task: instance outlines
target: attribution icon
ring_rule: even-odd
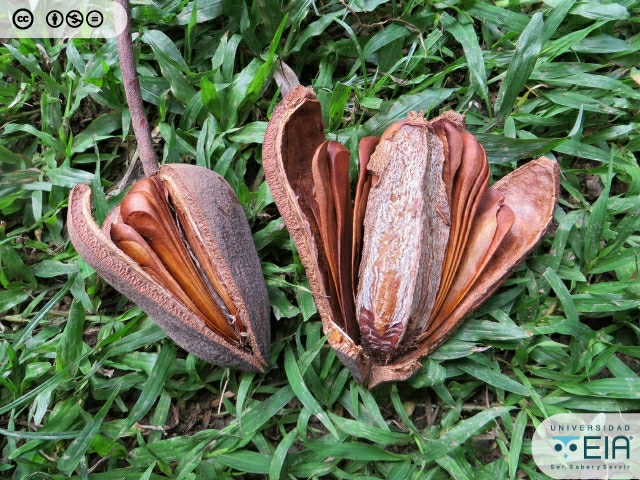
[[[63,24],[64,20],[64,16],[59,10],[53,10],[47,13],[46,22],[49,27],[54,28],[58,28]]]

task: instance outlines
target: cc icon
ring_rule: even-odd
[[[17,28],[21,30],[25,30],[29,28],[33,25],[34,19],[33,13],[29,9],[21,8],[16,11],[13,15],[12,19],[13,25]]]

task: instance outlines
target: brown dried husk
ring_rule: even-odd
[[[78,185],[72,190],[69,201],[68,224],[69,235],[76,250],[107,282],[138,305],[178,344],[201,359],[216,365],[250,371],[264,371],[269,359],[270,325],[270,308],[260,263],[244,211],[232,189],[225,180],[213,171],[196,166],[175,164],[162,166],[156,175],[159,181],[169,183],[175,208],[183,210],[191,226],[198,234],[213,263],[217,266],[228,294],[238,309],[238,315],[246,328],[248,348],[242,348],[206,327],[204,322],[171,294],[114,244],[110,237],[110,226],[119,216],[119,207],[110,212],[101,229],[91,216],[90,189],[85,185]]]
[[[513,224],[480,275],[461,300],[436,328],[425,327],[418,343],[417,332],[410,332],[416,338],[404,338],[405,350],[393,358],[382,360],[367,352],[362,346],[359,338],[354,339],[347,335],[339,301],[330,291],[330,271],[321,236],[308,200],[314,197],[314,187],[312,175],[312,160],[317,149],[325,140],[320,105],[312,89],[298,86],[287,95],[275,110],[267,128],[263,149],[263,163],[265,174],[277,206],[294,241],[307,274],[324,330],[338,357],[349,369],[357,381],[372,387],[383,382],[403,380],[411,376],[421,365],[420,359],[440,346],[455,330],[462,320],[492,294],[537,244],[551,221],[559,190],[559,168],[557,163],[544,157],[526,164],[494,184],[491,188],[504,194],[504,202],[513,212],[515,218]],[[452,112],[425,123],[430,131],[444,133],[448,127],[463,131],[463,117]]]

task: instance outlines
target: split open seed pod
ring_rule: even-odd
[[[270,308],[260,263],[244,211],[232,189],[225,180],[213,171],[192,165],[171,164],[162,166],[155,175],[139,180],[125,196],[121,204],[109,214],[101,229],[94,220],[91,211],[91,192],[87,185],[78,185],[72,190],[69,201],[68,228],[72,242],[78,252],[108,283],[137,304],[178,344],[201,359],[217,365],[251,371],[263,371],[268,361],[270,334]]]
[[[441,345],[465,318],[487,298],[537,244],[551,221],[559,190],[559,168],[557,163],[544,157],[526,164],[489,187],[489,166],[482,146],[465,129],[463,116],[451,111],[429,122],[415,113],[389,127],[380,138],[364,137],[359,146],[360,171],[353,203],[349,181],[349,152],[339,142],[326,142],[320,106],[313,90],[298,86],[278,105],[268,126],[263,147],[263,167],[276,204],[294,241],[306,271],[323,326],[332,347],[357,380],[371,387],[382,382],[407,379],[421,366],[420,359]]]

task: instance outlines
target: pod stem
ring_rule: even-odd
[[[114,0],[121,5],[126,13],[126,19],[116,19],[120,22],[124,20],[125,24],[123,30],[117,37],[117,46],[126,98],[130,111],[134,132],[138,145],[140,157],[145,175],[150,176],[156,173],[158,169],[158,161],[154,149],[149,124],[144,107],[139,82],[135,61],[130,24],[129,0]]]

